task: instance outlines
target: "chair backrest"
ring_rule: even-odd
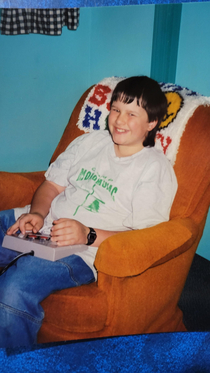
[[[210,178],[209,170],[210,160],[209,142],[210,140],[210,99],[186,88],[183,88],[177,85],[160,83],[161,88],[164,92],[167,98],[168,104],[168,111],[167,115],[162,122],[159,130],[156,136],[156,147],[162,151],[170,161],[174,167],[177,176],[179,188],[171,211],[171,217],[186,217],[194,215],[195,220],[200,221],[203,219],[208,209],[210,198],[210,192],[209,188]],[[117,83],[124,78],[112,77],[104,80],[88,89],[81,98],[75,108],[51,161],[55,160],[60,153],[67,147],[72,140],[83,133],[98,130],[105,130],[107,123],[107,119],[110,108],[110,101],[112,92]]]
[[[210,151],[209,147],[210,141],[210,107],[201,105],[195,111],[188,121],[185,131],[182,136],[181,141],[174,168],[178,181],[179,188],[171,211],[171,217],[192,217],[198,224],[204,218],[208,211],[210,200]]]

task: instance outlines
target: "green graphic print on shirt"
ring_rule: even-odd
[[[94,183],[91,188],[91,191],[87,191],[87,194],[84,200],[76,209],[73,215],[75,216],[79,208],[82,207],[89,211],[94,213],[98,213],[100,208],[101,204],[105,204],[105,202],[99,199],[94,195],[95,191],[95,187],[99,186],[103,188],[108,191],[113,201],[115,201],[115,197],[113,196],[117,193],[118,189],[118,188],[112,185],[113,180],[111,179],[107,179],[107,176],[100,176],[94,167],[93,169],[92,167],[92,171],[89,171],[83,168],[82,168],[76,180],[77,182],[87,180],[88,183],[92,180]],[[87,201],[89,200],[90,202]]]

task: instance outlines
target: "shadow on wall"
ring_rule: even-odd
[[[210,310],[210,261],[197,254],[196,253],[193,261],[179,302],[179,308],[183,311],[184,317],[184,323],[188,331],[210,331],[210,318],[209,314]]]

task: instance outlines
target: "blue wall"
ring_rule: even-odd
[[[77,31],[68,31],[65,27],[61,36],[54,37],[38,35],[5,36],[0,34],[0,79],[1,83],[0,98],[0,136],[5,139],[0,148],[0,170],[11,171],[33,171],[45,169],[67,123],[72,110],[82,93],[92,84],[97,82],[106,76],[115,75],[132,75],[132,73],[149,74],[150,68],[154,11],[154,6],[124,6],[126,7],[81,8],[80,24]],[[125,23],[129,23],[129,27],[125,27]]]
[[[128,76],[135,74],[150,74],[152,50],[154,14],[155,5],[136,6],[81,8],[80,24],[77,31],[68,31],[65,27],[61,36],[55,37],[36,35],[6,36],[0,35],[0,80],[1,84],[0,95],[0,135],[2,140],[0,150],[0,170],[11,171],[33,171],[46,169],[50,158],[68,121],[71,112],[76,102],[87,87],[107,76],[116,75]],[[182,5],[182,12],[176,76],[176,83],[186,86],[206,95],[210,96],[209,68],[210,64],[210,26],[209,22],[210,10],[210,3],[189,3]],[[210,216],[206,225],[204,234],[197,252],[210,260]]]
[[[210,96],[210,21],[210,2],[204,3],[190,3],[182,5],[182,13],[180,33],[177,67],[176,78],[176,83],[186,86],[191,89],[195,90],[207,96]],[[210,213],[209,213],[203,236],[200,242],[197,253],[205,257],[210,260]]]
[[[46,169],[50,158],[68,120],[72,109],[80,96],[82,90],[88,86],[89,63],[88,65],[90,23],[89,16],[89,10],[86,10],[87,16],[81,11],[81,24],[77,31],[68,31],[64,28],[63,35],[55,37],[38,35],[4,36],[0,34],[0,48],[1,52],[0,65],[0,79],[1,83],[0,98],[0,136],[5,140],[1,142],[0,153],[0,169],[8,171],[32,171]]]
[[[204,3],[190,3],[182,5],[182,12],[179,44],[177,65],[176,78],[176,82],[193,89],[207,96],[210,96],[210,78],[209,80],[210,69],[210,2]]]
[[[125,6],[121,7],[111,7],[93,8],[91,14],[91,31],[90,54],[90,84],[99,81],[106,76],[111,76],[115,75],[122,76],[129,76],[137,74],[150,74],[152,47],[154,12],[154,6]]]

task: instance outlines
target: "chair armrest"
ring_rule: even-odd
[[[194,222],[190,218],[184,219],[176,219],[159,224],[153,227],[134,231],[129,231],[120,233],[106,239],[100,246],[97,253],[95,261],[95,265],[98,271],[105,273],[112,276],[121,277],[134,276],[144,272],[149,268],[163,263],[179,255],[190,248],[196,238],[198,230]]]
[[[32,198],[35,191],[41,183],[45,180],[43,171],[38,172],[26,173],[18,173],[0,172],[0,197],[1,195],[0,204],[0,210],[4,210],[16,207],[22,207],[30,203]]]

